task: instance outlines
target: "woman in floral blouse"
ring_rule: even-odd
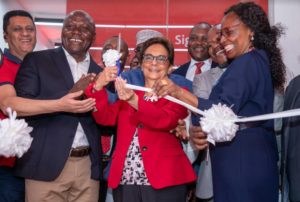
[[[96,109],[93,113],[96,122],[102,125],[118,126],[116,149],[112,157],[113,159],[110,172],[108,179],[108,186],[113,188],[113,196],[115,202],[146,202],[151,201],[164,202],[168,201],[177,202],[186,202],[187,183],[196,180],[196,176],[190,163],[186,155],[183,150],[179,140],[173,135],[169,131],[177,126],[178,119],[184,119],[187,115],[187,109],[177,104],[163,98],[153,101],[152,97],[152,93],[131,90],[125,88],[126,81],[118,77],[115,84],[120,100],[113,104],[108,104],[108,97],[107,93],[103,87],[110,81],[115,80],[115,76],[117,71],[117,67],[108,67],[99,76],[95,83],[90,86],[86,91],[87,97],[91,97],[96,99]],[[145,87],[152,88],[155,81],[167,75],[173,64],[174,58],[174,49],[172,43],[167,39],[159,37],[150,39],[144,43],[143,49],[140,55],[143,73],[145,78]]]

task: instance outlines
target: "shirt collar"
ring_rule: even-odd
[[[3,55],[7,57],[7,59],[15,63],[19,64],[23,61],[22,60],[11,53],[9,49],[5,48],[4,51]]]
[[[90,60],[90,55],[87,51],[85,59],[82,61],[78,63],[85,62],[89,62]],[[76,61],[74,57],[67,52],[69,51],[66,51],[64,47],[61,48],[64,50],[66,57],[70,57],[74,59]]]
[[[208,60],[202,61],[197,61],[192,58],[191,57],[191,62],[190,67],[196,64],[196,63],[203,62],[207,65],[211,65],[212,61],[212,59],[210,58],[206,59]]]

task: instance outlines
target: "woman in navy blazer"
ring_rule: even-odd
[[[285,69],[281,55],[280,50],[277,46],[278,39],[282,32],[280,27],[270,26],[267,16],[261,7],[252,2],[240,3],[232,6],[225,12],[225,16],[222,21],[221,41],[228,58],[233,59],[233,61],[213,88],[210,96],[208,100],[198,98],[187,92],[183,91],[167,79],[168,85],[162,86],[159,79],[154,86],[156,95],[163,96],[169,94],[202,110],[208,109],[214,104],[222,103],[231,108],[239,116],[252,116],[271,113],[273,108],[274,88],[280,87],[284,83]],[[278,201],[278,189],[277,150],[276,139],[273,129],[273,120],[243,124],[232,141],[220,143],[216,143],[216,146],[210,145],[210,149],[213,179],[214,197],[215,202],[274,202]],[[206,146],[207,141],[192,136],[194,142],[198,148],[203,148],[203,142]]]
[[[89,87],[86,91],[87,97],[96,98],[96,103],[95,107],[99,110],[94,111],[93,115],[97,123],[104,125],[118,125],[116,148],[112,157],[113,158],[108,179],[108,186],[113,188],[113,197],[115,202],[153,202],[151,201],[162,202],[168,201],[177,202],[186,202],[187,183],[196,180],[196,175],[186,155],[183,150],[180,141],[173,135],[169,131],[178,125],[178,119],[184,119],[187,115],[187,109],[173,102],[163,99],[152,102],[148,99],[153,94],[146,92],[129,90],[124,88],[125,84],[124,80],[118,79],[115,84],[120,100],[113,104],[108,104],[108,95],[104,88],[107,82],[114,80],[117,72],[115,67],[107,67],[99,76],[96,82]],[[152,38],[144,43],[141,58],[142,69],[145,80],[145,87],[151,88],[156,80],[166,76],[172,65],[174,60],[174,49],[172,44],[169,40],[162,38]]]

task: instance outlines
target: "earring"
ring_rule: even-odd
[[[252,42],[254,40],[254,36],[252,36],[251,39]]]

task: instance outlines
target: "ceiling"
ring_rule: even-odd
[[[17,0],[25,10],[31,13],[34,17],[43,18],[53,18],[64,19],[66,15],[66,8],[67,0],[36,0]],[[39,26],[40,31],[50,40],[53,45],[56,42],[60,42],[61,28],[60,26]]]

